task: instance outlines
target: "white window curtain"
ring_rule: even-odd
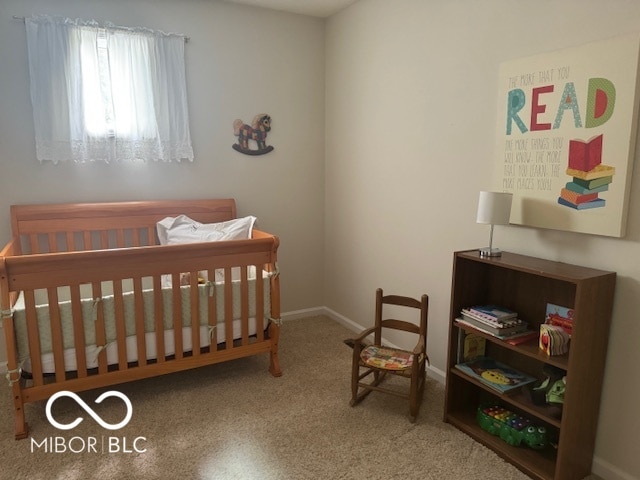
[[[30,87],[36,138],[37,160],[55,162],[70,160],[77,162],[134,160],[192,161],[194,157],[189,132],[184,52],[185,36],[141,29],[133,29],[49,16],[25,18],[29,61]]]

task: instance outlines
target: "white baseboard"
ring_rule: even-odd
[[[323,307],[313,307],[315,308],[310,308],[287,312],[280,314],[283,321],[300,319],[302,318],[321,315],[326,315],[326,309]]]
[[[594,457],[592,468],[593,474],[597,475],[602,478],[608,480],[640,480],[640,478],[631,474],[624,472],[617,467],[598,457]]]
[[[365,330],[365,327],[330,309],[326,307],[323,307],[324,314],[347,328],[352,331],[358,334]]]

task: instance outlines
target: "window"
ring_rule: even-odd
[[[46,16],[39,16],[25,19],[27,34],[32,103],[34,116],[37,158],[41,161],[65,161],[162,160],[193,160],[188,120],[183,36],[141,29],[132,29]]]

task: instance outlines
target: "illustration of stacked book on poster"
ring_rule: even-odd
[[[528,323],[518,318],[517,312],[508,309],[500,306],[492,305],[478,305],[467,308],[463,308],[461,312],[461,317],[456,320],[463,326],[469,326],[475,329],[508,342],[513,345],[527,341],[538,337],[539,332],[530,329]]]
[[[603,135],[601,134],[585,142],[575,139],[569,141],[568,167],[565,173],[573,177],[572,181],[566,183],[566,187],[562,188],[558,200],[559,204],[579,210],[604,207],[606,203],[605,199],[599,197],[600,193],[607,191],[615,173],[615,168],[602,163]]]

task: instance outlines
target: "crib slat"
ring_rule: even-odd
[[[218,337],[217,326],[218,319],[217,318],[217,304],[215,286],[215,270],[208,270],[207,275],[208,280],[211,282],[208,288],[207,294],[208,318],[208,323],[211,330],[210,339],[210,347],[211,351],[215,351],[217,348]]]
[[[85,231],[83,232],[84,244],[84,250],[92,250],[92,246],[91,233],[90,231]]]
[[[78,377],[83,378],[87,376],[86,354],[84,325],[82,311],[80,289],[79,285],[74,285],[70,287],[72,315],[73,321],[74,342]]]
[[[125,245],[125,240],[124,229],[117,229],[116,231],[116,235],[117,247],[119,248],[123,248],[127,245]]]
[[[62,331],[59,307],[57,288],[53,287],[47,289],[49,308],[49,314],[51,330],[51,336],[54,359],[55,373],[56,381],[61,383],[65,378],[64,349]]]
[[[157,276],[153,278],[154,308],[155,331],[156,349],[156,354],[157,362],[161,363],[165,362],[164,322],[164,307],[162,286],[161,277]]]
[[[233,348],[233,302],[232,279],[232,270],[228,267],[224,267],[224,303],[226,340],[226,344],[225,348],[229,349]]]
[[[109,249],[108,232],[107,230],[103,230],[100,232],[101,244],[101,248],[104,249]]]
[[[257,341],[260,342],[264,340],[264,290],[263,271],[263,267],[256,265],[255,268],[256,275],[255,284],[255,313],[256,331]]]
[[[139,247],[140,245],[140,237],[139,230],[138,228],[134,228],[132,231],[132,238],[133,246],[135,247]]]
[[[25,310],[29,348],[32,370],[33,381],[35,386],[43,385],[43,374],[41,353],[40,336],[38,326],[35,304],[35,296],[33,290],[24,290]]]
[[[115,315],[116,336],[118,355],[118,365],[120,370],[124,370],[127,369],[126,331],[123,295],[122,281],[112,281],[113,284]]]
[[[66,233],[66,239],[67,247],[66,251],[75,251],[75,243],[74,236],[73,232],[69,231],[67,232]]]
[[[136,324],[136,332],[138,365],[143,366],[147,364],[146,342],[145,333],[144,310],[142,280],[140,276],[133,279],[134,289],[135,318]]]
[[[172,276],[172,300],[173,322],[175,353],[175,359],[183,359],[183,343],[182,328],[183,324],[182,315],[182,295],[180,285],[180,274],[175,272]]]
[[[199,304],[198,273],[200,272],[195,271],[190,273],[190,295],[191,317],[191,328],[192,350],[192,354],[196,357],[200,356],[200,336],[199,313],[200,309]]]
[[[38,235],[36,234],[31,234],[27,237],[29,238],[31,252],[29,253],[36,254],[40,252],[38,239]]]
[[[247,266],[240,267],[241,275],[241,323],[242,341],[242,345],[247,345],[249,341],[249,294],[248,285]]]
[[[57,241],[56,234],[51,232],[48,234],[49,252],[51,253],[55,253],[59,251]]]
[[[106,373],[108,369],[107,359],[105,326],[104,315],[104,307],[101,300],[102,298],[102,288],[100,283],[92,283],[92,289],[94,301],[95,319],[95,329],[96,343],[97,347],[101,348],[97,355],[99,373]]]
[[[149,226],[147,230],[148,238],[148,244],[149,246],[153,246],[158,244],[156,240],[155,229],[153,226]]]

